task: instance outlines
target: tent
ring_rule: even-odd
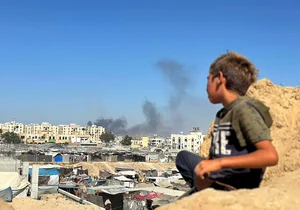
[[[9,187],[3,190],[0,190],[0,199],[2,199],[7,202],[11,202],[13,198],[13,192],[11,187]]]
[[[53,161],[56,162],[63,162],[63,156],[60,154],[55,154],[57,155],[53,156]]]
[[[59,173],[58,169],[54,168],[41,168],[44,166],[40,166],[39,171],[39,176],[48,176],[55,175],[59,175]],[[32,176],[32,167],[30,167],[29,170],[29,175]]]
[[[16,172],[0,172],[0,198],[7,199],[14,197],[23,198],[27,196],[27,194],[29,187],[29,182]]]

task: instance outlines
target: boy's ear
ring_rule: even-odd
[[[219,84],[223,84],[221,83],[226,84],[226,79],[223,74],[223,72],[219,71]]]

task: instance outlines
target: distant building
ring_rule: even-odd
[[[149,143],[149,137],[145,136],[143,137],[142,138],[142,146],[143,148],[147,148]]]
[[[131,141],[131,148],[142,148],[142,137],[133,137]]]
[[[166,141],[166,138],[161,136],[159,136],[156,134],[152,135],[154,136],[149,137],[149,146],[152,147],[159,147],[159,148],[163,147]]]
[[[203,138],[204,136],[201,130],[198,129],[200,128],[194,127],[190,132],[189,134],[184,135],[183,133],[177,134],[171,134],[171,149],[174,150],[185,150],[197,153],[200,151],[200,146],[203,141]]]
[[[19,134],[19,133],[23,133],[24,131],[24,124],[15,122],[16,121],[10,121],[12,122],[7,122],[3,124],[0,124],[0,129],[2,129],[3,133],[8,132],[13,132]]]
[[[147,148],[148,146],[149,141],[149,137],[145,136],[141,137],[133,137],[131,141],[131,148]]]
[[[0,124],[0,129],[2,129],[3,133],[8,132],[15,132],[20,136],[24,143],[34,143],[41,144],[49,142],[58,143],[92,143],[100,144],[101,142],[100,135],[106,131],[104,127],[94,125],[86,127],[75,124],[63,125],[53,125],[49,123],[45,122],[38,124],[28,124],[26,125],[13,121],[8,123]]]

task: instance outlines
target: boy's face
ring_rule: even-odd
[[[213,80],[213,77],[210,73],[209,76],[207,78],[207,88],[206,88],[208,95],[208,97],[211,103],[214,104],[221,103],[220,98],[219,92],[218,89],[219,89],[218,86],[218,81],[219,81],[218,77],[215,77]]]

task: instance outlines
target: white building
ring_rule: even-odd
[[[199,128],[194,127],[190,132],[189,134],[184,135],[183,133],[177,134],[171,134],[171,146],[172,150],[185,150],[197,153],[200,151],[200,146],[203,141],[203,138],[204,136],[201,130],[199,130]]]
[[[101,139],[100,138],[101,134],[105,132],[105,128],[100,126],[92,125],[93,126],[88,126],[86,131],[87,133],[90,137],[90,142],[93,143],[101,143]]]
[[[14,122],[16,121],[10,121],[12,122],[7,122],[3,124],[0,124],[0,130],[1,128],[3,132],[13,132],[19,134],[19,133],[23,133],[25,128],[24,125],[25,124]]]
[[[158,134],[153,134],[155,135],[149,137],[149,146],[152,147],[163,147],[165,142],[166,142],[166,138],[161,136],[156,135]]]
[[[9,132],[14,132],[18,134],[25,143],[44,143],[48,142],[65,143],[101,143],[100,135],[105,131],[104,127],[94,125],[85,127],[73,123],[68,125],[53,125],[47,122],[44,122],[40,124],[36,124],[32,123],[26,125],[12,121],[13,122],[8,122],[0,124],[0,128],[2,131],[2,133]]]

